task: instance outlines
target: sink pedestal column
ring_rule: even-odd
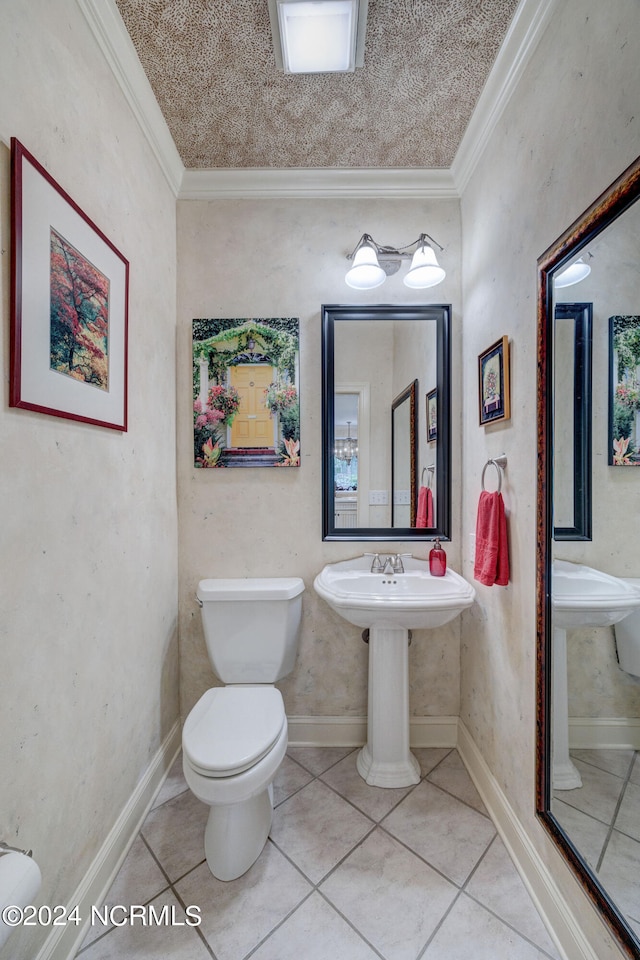
[[[556,627],[553,631],[552,682],[552,787],[561,790],[571,790],[582,786],[581,776],[570,758],[569,752],[568,715],[568,675],[566,630]]]
[[[401,628],[371,626],[369,633],[368,702],[367,742],[357,756],[357,767],[359,774],[371,785],[390,788],[408,786],[420,782],[420,766],[409,750],[409,713],[408,630]]]

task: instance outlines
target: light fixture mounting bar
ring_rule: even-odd
[[[392,246],[379,244],[367,233],[363,234],[352,252],[346,255],[346,260],[353,260],[356,253],[361,246],[366,243],[374,248],[379,260],[389,259],[396,260],[411,260],[416,250],[428,241],[437,247],[442,253],[445,249],[428,234],[423,232],[418,239],[409,244],[397,248]]]

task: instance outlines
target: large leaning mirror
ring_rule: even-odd
[[[539,259],[538,388],[538,538],[537,589],[538,664],[537,813],[629,957],[640,958],[640,469],[640,419],[640,203],[640,157]]]
[[[374,541],[450,538],[450,306],[340,306],[328,305],[322,307],[322,338],[323,540]]]

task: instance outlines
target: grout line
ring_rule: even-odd
[[[596,873],[599,873],[609,845],[610,840],[613,834],[615,823],[617,818],[628,786],[635,758],[635,753],[630,764],[612,816],[607,833],[596,867]]]
[[[214,960],[218,960],[217,956],[201,931],[201,923],[193,928],[199,937],[210,956]],[[186,913],[186,905],[182,897],[174,886],[171,884],[171,889],[174,895]]]

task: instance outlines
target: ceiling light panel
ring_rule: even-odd
[[[366,19],[366,0],[328,0],[270,0],[270,9],[276,56],[279,66],[287,73],[353,72],[356,66],[361,66]]]

